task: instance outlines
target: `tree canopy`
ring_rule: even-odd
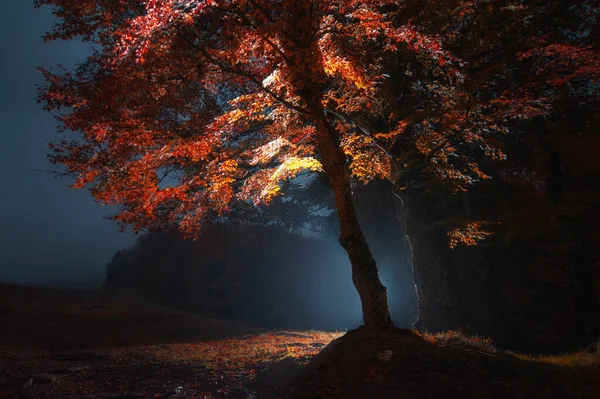
[[[157,224],[178,222],[185,231],[192,232],[208,212],[224,212],[233,199],[267,202],[280,192],[280,181],[294,177],[303,170],[321,171],[322,161],[315,138],[319,120],[327,121],[335,130],[339,144],[350,159],[350,172],[365,182],[377,177],[392,178],[392,162],[383,142],[399,137],[410,123],[420,122],[423,131],[416,140],[417,147],[432,158],[440,177],[466,182],[483,174],[472,161],[459,166],[448,163],[448,152],[459,152],[443,139],[450,134],[466,134],[464,141],[479,141],[489,156],[502,156],[486,142],[483,131],[462,133],[466,117],[452,114],[461,101],[461,61],[442,49],[438,38],[420,33],[412,24],[397,25],[395,18],[397,7],[393,1],[118,1],[104,0],[80,2],[40,1],[52,5],[62,21],[47,39],[81,37],[97,46],[98,51],[74,71],[43,71],[50,85],[41,93],[48,109],[70,108],[60,119],[64,129],[83,132],[83,140],[55,143],[53,161],[64,164],[77,178],[75,186],[91,185],[96,200],[124,206],[116,219],[139,230]],[[391,113],[385,99],[388,57],[409,54],[432,74],[433,82],[422,87],[439,107],[446,109],[446,132],[434,127],[432,107],[422,107],[419,114],[401,119]],[[389,129],[381,132],[362,126],[367,120],[383,120]]]
[[[97,201],[122,206],[114,219],[139,231],[176,223],[186,234],[195,235],[207,215],[225,213],[233,201],[267,203],[281,193],[281,183],[307,170],[326,173],[336,198],[342,243],[351,257],[354,281],[365,302],[385,303],[385,290],[378,281],[376,266],[357,221],[352,202],[351,175],[363,182],[382,177],[400,185],[440,183],[455,192],[490,176],[480,167],[485,160],[504,160],[500,138],[508,134],[510,121],[547,114],[556,90],[583,77],[599,76],[598,51],[540,31],[540,38],[530,23],[553,7],[525,2],[470,1],[428,2],[426,8],[410,1],[372,0],[37,0],[36,5],[51,5],[60,21],[46,37],[50,40],[83,37],[96,51],[75,69],[42,69],[49,85],[40,89],[40,99],[48,110],[67,109],[59,118],[61,130],[81,132],[81,137],[52,144],[51,161],[65,165],[68,173],[76,177],[74,187],[89,187]],[[481,221],[472,221],[465,230],[455,232],[452,239],[472,244],[485,236]],[[523,40],[518,36],[498,40],[519,22],[530,30]],[[386,326],[383,305],[365,320],[382,320]],[[493,30],[486,25],[498,11],[502,14]],[[522,68],[530,68],[532,74],[521,74]],[[594,90],[585,85],[578,90]]]

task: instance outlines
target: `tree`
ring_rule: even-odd
[[[340,227],[340,241],[351,259],[353,281],[361,298],[365,325],[391,327],[385,288],[378,279],[377,267],[358,223],[353,206],[349,172],[344,152],[354,151],[354,130],[342,119],[335,120],[327,111],[328,104],[347,113],[363,107],[373,114],[382,113],[377,94],[383,82],[381,49],[391,50],[406,44],[442,64],[445,56],[439,49],[425,49],[425,39],[409,27],[396,28],[383,10],[392,1],[315,1],[205,0],[89,1],[39,0],[36,5],[50,4],[61,21],[47,39],[81,37],[99,47],[76,71],[44,72],[50,85],[40,93],[47,109],[70,108],[60,119],[63,129],[83,132],[83,140],[64,140],[53,146],[52,161],[66,165],[67,172],[76,176],[75,188],[89,185],[97,201],[123,206],[115,220],[139,230],[176,221],[186,233],[195,234],[202,218],[211,212],[224,213],[232,200],[267,202],[280,191],[279,182],[297,175],[303,169],[326,172],[335,197]],[[368,164],[377,175],[387,176],[390,165],[386,157],[379,153]],[[365,180],[374,172],[360,164],[367,154],[357,153],[350,169]],[[167,176],[174,176],[170,184],[164,183]]]
[[[586,330],[598,321],[588,322],[599,300],[597,257],[593,251],[594,227],[586,231],[583,226],[596,226],[594,208],[598,207],[596,167],[597,129],[599,60],[598,41],[598,3],[590,1],[492,1],[408,2],[401,20],[416,19],[428,34],[438,33],[444,48],[463,60],[465,79],[463,115],[472,115],[483,107],[490,122],[475,127],[502,126],[506,133],[492,136],[507,158],[503,163],[477,162],[486,175],[493,177],[468,186],[470,191],[454,193],[452,188],[438,179],[425,154],[410,147],[419,131],[409,129],[391,148],[394,155],[409,160],[403,174],[405,190],[399,191],[409,209],[406,219],[413,249],[416,280],[419,288],[419,329],[463,329],[493,336],[496,342],[516,348],[517,340],[526,351],[537,347],[566,349],[588,344],[585,340],[574,341],[579,316],[588,323]],[[411,76],[403,77],[408,61],[405,57],[398,66],[395,92],[404,93],[398,111],[410,116],[429,97],[410,89],[422,71],[411,65]],[[539,301],[539,294],[552,291],[553,300]],[[431,107],[430,111],[439,121],[443,113]],[[465,145],[454,137],[447,136],[456,147]],[[550,336],[547,331],[561,331]],[[459,246],[450,250],[449,243]],[[476,246],[483,237],[486,242]],[[597,287],[593,296],[594,279]]]
[[[74,187],[88,187],[100,203],[121,205],[121,212],[114,217],[122,226],[131,225],[136,232],[175,223],[188,235],[197,234],[202,219],[213,214],[224,214],[234,200],[265,204],[281,192],[280,183],[306,170],[326,173],[335,198],[340,228],[340,242],[350,257],[353,280],[362,302],[365,325],[391,327],[385,288],[379,280],[377,266],[358,223],[352,197],[351,176],[363,182],[382,177],[408,187],[415,181],[441,183],[455,193],[488,176],[479,166],[482,159],[504,159],[496,138],[508,132],[502,121],[517,114],[528,118],[543,111],[536,99],[522,92],[504,92],[500,97],[475,95],[464,63],[442,47],[441,33],[451,38],[456,30],[441,30],[432,25],[415,26],[410,16],[416,14],[407,3],[386,0],[125,0],[36,0],[36,6],[51,5],[60,21],[46,39],[70,39],[80,36],[95,48],[94,54],[74,69],[42,70],[49,84],[39,92],[47,110],[69,109],[59,117],[60,130],[81,132],[80,138],[52,144],[51,162],[63,164],[75,180]],[[444,8],[447,2],[428,2],[432,15]],[[476,228],[469,234],[457,236],[469,241],[483,234]],[[476,2],[458,1],[449,7],[467,8]]]

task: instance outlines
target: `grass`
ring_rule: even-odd
[[[592,369],[600,371],[600,342],[588,348],[577,351],[554,355],[532,355],[511,351],[507,351],[506,353],[522,360],[543,364],[550,364],[568,368],[581,368]],[[414,331],[426,341],[441,346],[457,347],[477,350],[489,353],[499,352],[492,339],[475,335],[468,335],[460,331],[449,331],[432,334],[433,333]]]
[[[0,326],[0,347],[31,349],[64,349],[130,346],[160,344],[222,338],[251,333],[258,331],[242,324],[198,316],[145,302],[132,292],[107,293],[103,292],[86,292],[32,288],[0,284]]]
[[[551,364],[569,368],[588,368],[600,371],[600,350],[587,349],[578,351],[556,355],[542,356],[529,355],[512,352],[508,352],[523,360],[540,363]]]
[[[453,331],[436,334],[414,333],[399,329],[382,330],[365,328],[360,328],[348,332],[319,355],[309,367],[311,371],[304,381],[296,381],[295,399],[326,397],[333,399],[396,398],[499,398],[522,399],[538,398],[553,399],[597,399],[600,391],[600,370],[596,367],[598,363],[597,353],[584,351],[573,354],[554,357],[555,364],[543,357],[527,360],[497,349],[489,339],[469,336],[460,332]],[[581,366],[565,366],[568,363]]]
[[[598,343],[582,350],[555,355],[532,355],[511,351],[507,351],[508,354],[526,361],[554,365],[571,368],[590,368],[600,370],[600,343]],[[446,346],[473,349],[489,353],[499,352],[492,339],[475,335],[468,335],[460,331],[448,331],[437,333],[433,333],[414,331],[426,341],[441,346]]]
[[[460,331],[450,331],[435,333],[416,331],[414,331],[426,341],[441,346],[459,347],[480,350],[484,352],[495,353],[497,349],[494,343],[490,338],[482,337],[475,335],[468,335]]]

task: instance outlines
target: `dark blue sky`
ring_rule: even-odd
[[[89,50],[84,44],[75,42],[62,42],[44,43],[41,36],[52,27],[53,19],[50,8],[34,9],[31,0],[1,0],[0,48],[3,55],[0,64],[0,129],[2,148],[0,158],[0,281],[35,284],[67,282],[85,282],[102,274],[105,266],[116,250],[133,244],[133,237],[128,234],[119,234],[115,223],[102,217],[111,213],[110,209],[96,204],[86,190],[74,190],[67,187],[70,182],[36,170],[52,168],[44,154],[48,143],[59,137],[55,130],[56,125],[50,113],[43,111],[35,101],[36,94],[35,85],[43,82],[36,66],[49,66],[59,63],[69,66],[84,58]]]

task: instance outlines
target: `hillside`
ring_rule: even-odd
[[[568,363],[568,356],[523,359],[511,354],[497,351],[483,345],[451,340],[423,338],[413,332],[401,329],[383,330],[373,330],[363,327],[352,331],[334,341],[315,358],[300,378],[294,381],[292,399],[352,399],[375,398],[413,399],[432,398],[524,398],[598,398],[600,393],[600,354],[581,352],[578,356],[585,361]]]
[[[3,327],[0,331],[0,348],[7,347],[25,349],[39,348],[52,349],[94,348],[99,347],[156,344],[231,336],[241,333],[256,331],[237,323],[229,323],[214,319],[192,315],[186,312],[169,309],[140,300],[135,291],[124,291],[120,293],[107,293],[99,291],[76,291],[26,287],[3,284],[0,287],[0,323]]]

